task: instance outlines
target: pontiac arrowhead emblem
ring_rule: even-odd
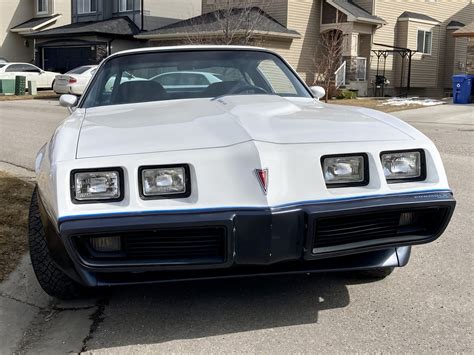
[[[268,180],[268,169],[255,169],[255,173],[260,184],[262,188],[264,193],[267,194]]]

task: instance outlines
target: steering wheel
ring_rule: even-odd
[[[229,91],[229,94],[238,94],[244,91],[252,90],[256,93],[264,94],[268,94],[268,92],[264,89],[260,87],[248,84],[247,84],[240,86],[240,85],[236,87]]]

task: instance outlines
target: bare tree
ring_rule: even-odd
[[[319,45],[320,52],[315,61],[315,80],[314,84],[322,86],[326,90],[325,102],[327,102],[333,83],[335,80],[335,73],[341,63],[342,56],[344,45],[344,33],[339,29],[338,28],[321,33],[320,38],[320,47]]]
[[[264,21],[269,21],[266,14],[262,11],[270,6],[271,0],[216,0],[208,13],[190,20],[191,27],[193,28],[186,33],[186,42],[190,44],[214,44],[229,45],[233,44],[240,45],[258,45],[262,43],[266,31],[261,29],[266,27]]]

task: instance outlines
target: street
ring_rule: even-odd
[[[472,329],[474,318],[472,263],[473,257],[472,226],[474,206],[472,197],[474,164],[474,105],[444,105],[400,112],[393,114],[415,126],[434,141],[441,153],[457,205],[453,219],[444,235],[432,244],[413,247],[410,263],[382,281],[371,282],[346,274],[321,274],[166,284],[116,288],[105,291],[99,299],[66,302],[54,300],[40,291],[27,256],[7,281],[0,285],[0,354],[13,352],[58,354],[83,352],[95,354],[210,353],[279,353],[396,352],[411,353],[431,352],[452,353],[473,351]],[[57,124],[68,112],[55,101],[31,100],[24,101],[0,102],[0,161],[33,170],[35,152],[48,140]]]

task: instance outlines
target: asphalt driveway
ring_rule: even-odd
[[[473,256],[472,229],[474,203],[472,198],[474,162],[474,106],[454,106],[450,105],[400,112],[395,115],[410,122],[434,140],[441,152],[458,205],[452,222],[443,236],[434,243],[414,248],[410,263],[383,281],[367,282],[347,274],[326,274],[183,283],[110,289],[97,299],[74,302],[59,302],[44,295],[37,284],[26,256],[18,269],[0,288],[0,353],[49,353],[86,352],[103,354],[191,353],[251,352],[276,353],[398,352],[409,353],[436,352],[474,352],[472,334],[474,317],[472,264]],[[0,103],[0,160],[31,168],[33,163],[33,152],[40,147],[66,112],[55,103],[34,100],[29,102]]]

